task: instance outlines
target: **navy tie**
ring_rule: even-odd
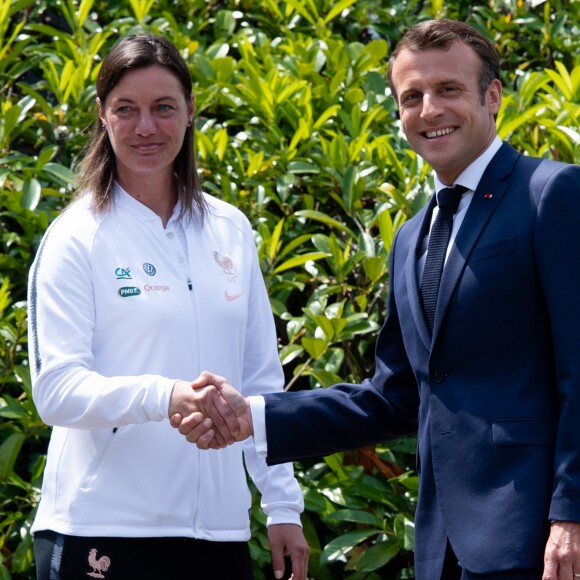
[[[421,283],[421,294],[426,315],[431,330],[433,330],[440,281],[453,223],[453,216],[457,210],[461,197],[469,189],[460,185],[442,189],[437,195],[439,211],[430,233],[426,260]]]

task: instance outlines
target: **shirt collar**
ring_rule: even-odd
[[[501,139],[496,135],[494,139],[485,151],[462,172],[458,177],[455,182],[472,190],[476,189],[485,170],[490,162],[502,145]],[[440,181],[436,175],[434,175],[434,183],[436,192],[447,186]]]
[[[118,182],[115,182],[115,198],[116,202],[131,209],[136,214],[147,220],[152,221],[160,220],[158,215],[124,190]],[[173,210],[172,215],[168,223],[179,219],[181,208],[181,203],[179,198]]]

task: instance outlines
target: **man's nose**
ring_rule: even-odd
[[[443,112],[443,108],[439,100],[436,96],[427,93],[423,95],[422,109],[421,114],[422,118],[429,119],[435,118]]]

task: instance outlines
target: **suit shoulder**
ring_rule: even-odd
[[[580,166],[574,165],[552,160],[546,159],[531,158],[522,156],[522,160],[529,168],[530,176],[529,185],[531,193],[542,194],[543,192],[559,190],[563,192],[574,192],[578,193],[580,188]]]
[[[548,178],[553,175],[562,172],[572,172],[572,173],[580,171],[580,166],[550,159],[535,157],[521,154],[516,161],[516,170],[525,170],[540,178],[544,176]]]

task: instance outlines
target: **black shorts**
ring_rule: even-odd
[[[74,580],[95,578],[111,580],[253,580],[252,565],[248,544],[244,542],[213,542],[189,538],[173,537],[151,538],[93,537],[68,536],[51,531],[35,532],[34,547],[38,580]]]

